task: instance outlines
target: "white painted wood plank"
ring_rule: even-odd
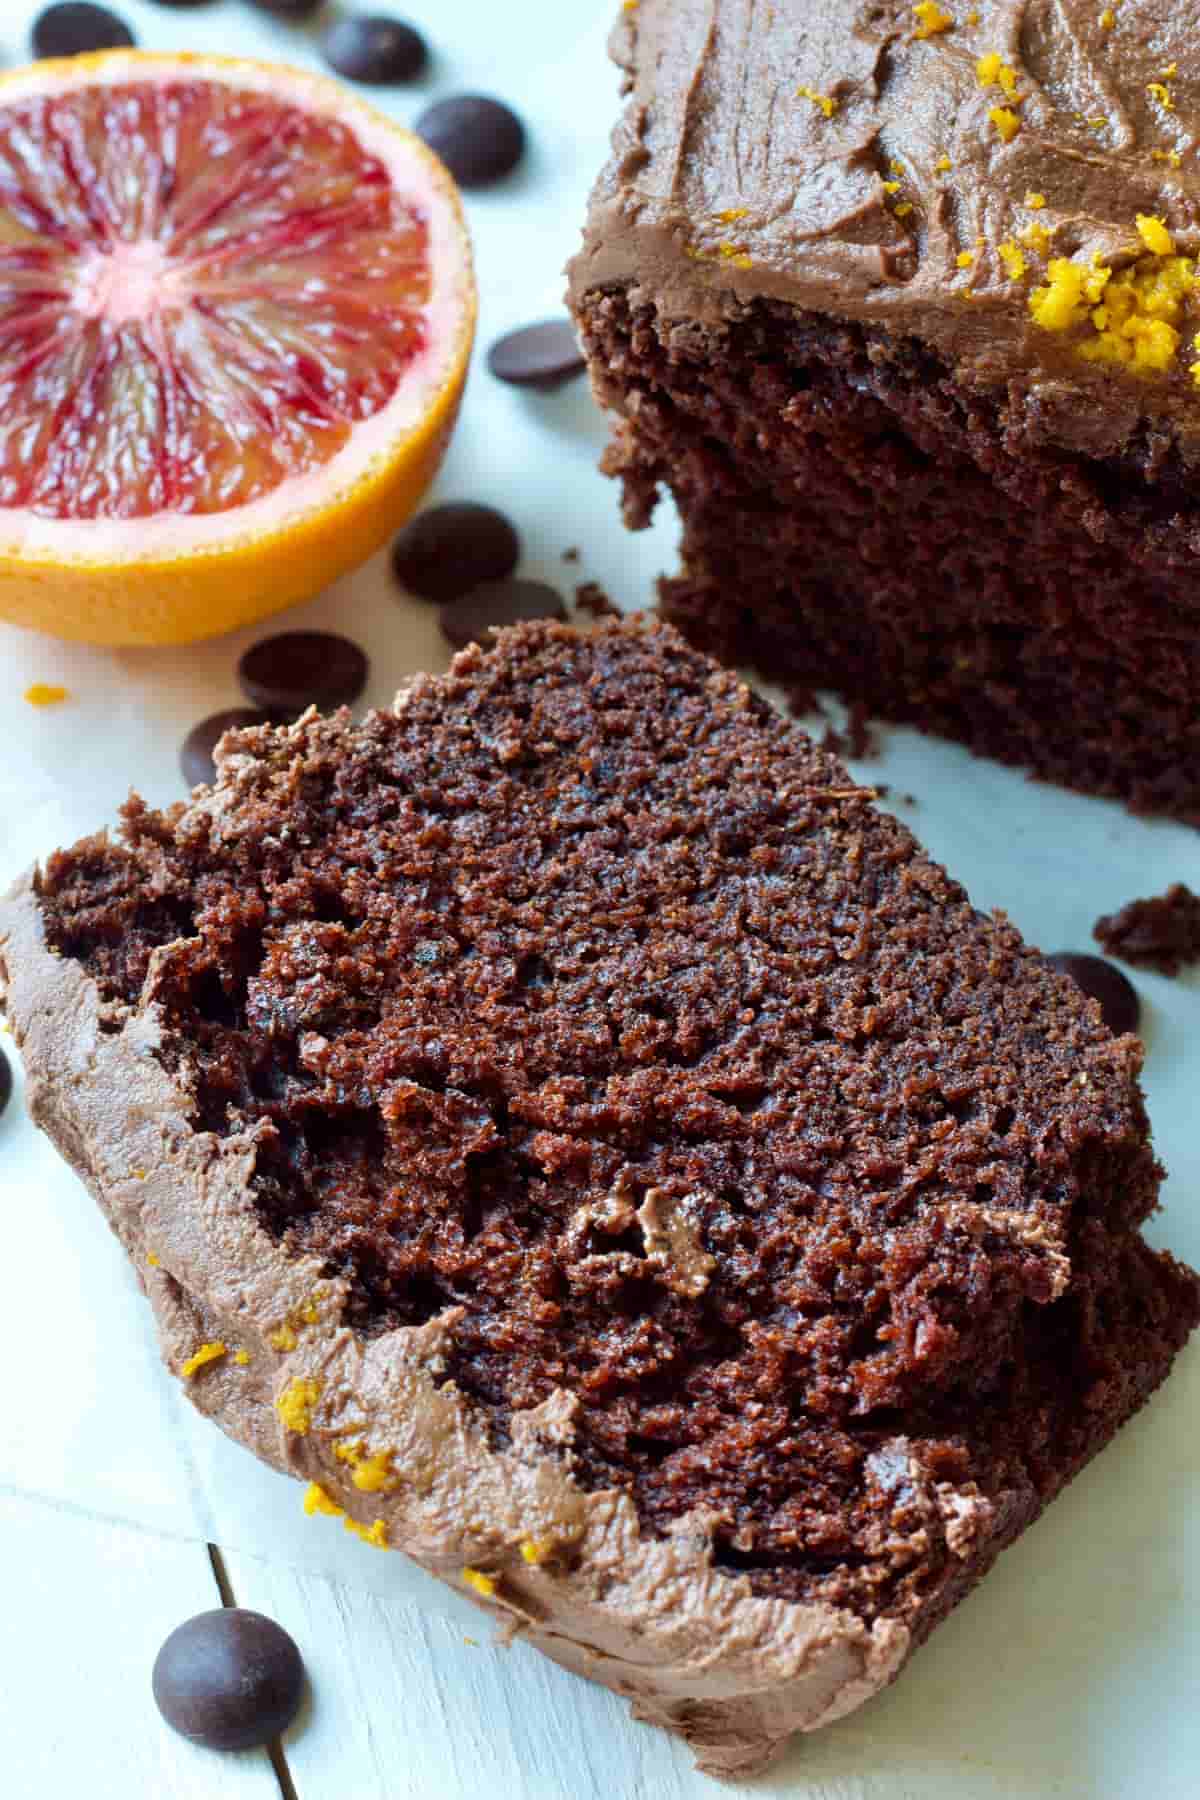
[[[316,1690],[313,1713],[285,1744],[300,1800],[320,1800],[337,1791],[365,1800],[598,1800],[971,1800],[1195,1800],[1200,1762],[1200,1712],[1195,1705],[1194,1622],[1200,1608],[1200,1452],[1190,1424],[1200,1407],[1200,1347],[1184,1356],[1168,1391],[1135,1420],[1012,1550],[885,1695],[832,1728],[794,1742],[776,1768],[752,1786],[720,1786],[697,1774],[683,1745],[631,1720],[618,1698],[560,1671],[523,1645],[493,1649],[487,1618],[468,1628],[480,1647],[464,1645],[462,1626],[370,1592],[244,1556],[227,1558],[238,1601],[276,1616],[298,1638]],[[354,1777],[335,1791],[338,1769]]]
[[[312,1700],[283,1743],[299,1800],[322,1800],[336,1792],[361,1800],[562,1800],[680,1800],[697,1793],[730,1793],[693,1776],[686,1751],[663,1733],[630,1722],[627,1705],[608,1692],[571,1676],[519,1642],[506,1649],[493,1644],[491,1621],[480,1613],[469,1644],[458,1625],[410,1606],[388,1604],[369,1591],[336,1585],[323,1577],[245,1556],[226,1554],[225,1563],[237,1601],[275,1617],[297,1639],[309,1670]]]
[[[163,1537],[10,1494],[0,1494],[0,1587],[5,1623],[0,1635],[0,1788],[6,1800],[279,1800],[279,1786],[265,1750],[221,1755],[192,1746],[165,1727],[151,1699],[151,1669],[160,1644],[174,1627],[196,1613],[221,1604],[205,1545]]]

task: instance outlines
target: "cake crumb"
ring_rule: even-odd
[[[1024,205],[1033,210],[1040,210],[1046,207],[1046,199],[1043,194],[1031,190],[1026,192],[1024,199]]]
[[[994,107],[989,110],[988,117],[1004,143],[1009,143],[1019,133],[1021,122],[1019,116],[1009,108]]]
[[[28,704],[37,708],[51,707],[65,702],[69,697],[69,689],[59,685],[35,682],[25,690],[23,698]]]
[[[1093,926],[1093,937],[1109,955],[1136,966],[1149,968],[1172,977],[1184,966],[1200,961],[1200,898],[1182,883],[1173,883],[1163,895],[1133,900],[1113,914],[1100,917]]]
[[[461,1575],[463,1582],[483,1598],[490,1599],[495,1597],[497,1590],[497,1585],[494,1579],[481,1571],[472,1567],[468,1566],[462,1569]]]
[[[566,563],[574,564],[579,562],[581,553],[579,547],[575,546],[570,546],[561,552],[561,560]]]
[[[827,728],[822,739],[822,747],[839,756],[849,756],[859,760],[869,760],[878,754],[879,745],[865,708],[860,702],[853,702],[848,709],[844,730],[839,730],[831,724]]]
[[[575,600],[577,607],[596,619],[621,617],[619,609],[607,594],[600,584],[593,580],[579,585],[575,591]]]
[[[812,714],[824,716],[824,709],[815,691],[805,684],[794,683],[786,686],[784,690],[786,707],[789,715],[795,718],[803,718]]]
[[[251,1359],[249,1351],[244,1348],[240,1348],[234,1354],[233,1361],[240,1366],[245,1366],[249,1364]]]
[[[146,1258],[147,1264],[153,1268],[157,1268],[161,1266],[159,1257],[154,1251],[148,1251]]]
[[[1169,87],[1164,82],[1157,81],[1147,84],[1146,92],[1152,97],[1157,100],[1165,111],[1172,113],[1175,109],[1175,103]]]

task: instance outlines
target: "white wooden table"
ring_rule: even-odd
[[[19,1094],[0,1125],[0,1188],[7,1260],[0,1314],[0,1800],[468,1800],[715,1800],[678,1744],[632,1721],[616,1698],[562,1673],[522,1646],[495,1648],[487,1620],[325,1522],[302,1519],[298,1487],[265,1470],[197,1418],[159,1365],[148,1310],[93,1205],[24,1116]],[[1200,1451],[1200,1357],[1191,1352],[1168,1389],[939,1632],[898,1687],[852,1720],[797,1747],[756,1793],[820,1800],[1041,1800],[1045,1796],[1193,1800],[1200,1789]],[[585,196],[615,115],[616,85],[602,51],[615,0],[394,0],[436,46],[437,63],[424,84],[382,98],[405,121],[436,95],[474,88],[511,99],[532,131],[526,167],[512,183],[468,201],[482,284],[481,340],[556,309]],[[110,818],[131,779],[154,805],[178,798],[177,744],[191,722],[238,699],[231,670],[252,633],[175,656],[88,653],[0,627],[0,703],[9,726],[0,771],[0,883],[37,856]],[[1094,915],[1181,877],[1200,887],[1200,838],[1125,817],[1118,809],[1027,786],[1020,777],[896,731],[863,775],[919,797],[904,814],[984,906],[1001,906],[1044,948],[1085,947]],[[553,396],[514,395],[476,370],[438,493],[498,503],[522,528],[525,573],[559,582],[597,578],[624,605],[646,605],[655,574],[674,560],[671,515],[641,538],[618,529],[615,494],[594,468],[606,434],[581,382]],[[277,1755],[219,1756],[191,1748],[163,1727],[150,1701],[149,1672],[162,1638],[187,1616],[230,1599],[273,1615],[297,1637],[311,1675],[311,1699]],[[1200,1068],[1197,987],[1138,977],[1148,1008],[1148,1083],[1159,1151],[1172,1173],[1157,1237],[1200,1262],[1200,1154],[1193,1123]],[[349,630],[373,655],[370,704],[385,704],[405,673],[445,662],[429,610],[398,603],[382,557],[295,615],[298,623]],[[207,47],[317,64],[311,33],[274,24],[235,0],[191,9],[113,0],[147,47]],[[3,0],[0,61],[23,61],[33,3]],[[72,702],[45,715],[21,708],[20,693],[32,680],[62,681]],[[54,1281],[58,1315],[51,1330],[43,1313],[43,1273]],[[577,544],[583,560],[564,568],[561,551]]]

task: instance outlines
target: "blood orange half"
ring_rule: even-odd
[[[470,351],[476,308],[469,247],[455,187],[422,143],[333,82],[293,70],[219,58],[116,52],[36,65],[0,79],[0,616],[66,637],[107,644],[177,643],[227,630],[309,595],[366,558],[411,511],[436,470],[453,427]]]

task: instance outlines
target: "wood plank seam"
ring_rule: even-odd
[[[300,1800],[286,1757],[281,1738],[273,1738],[265,1747],[280,1790],[281,1800]],[[222,1606],[232,1608],[238,1606],[228,1569],[219,1547],[210,1541],[207,1548],[211,1568]]]

